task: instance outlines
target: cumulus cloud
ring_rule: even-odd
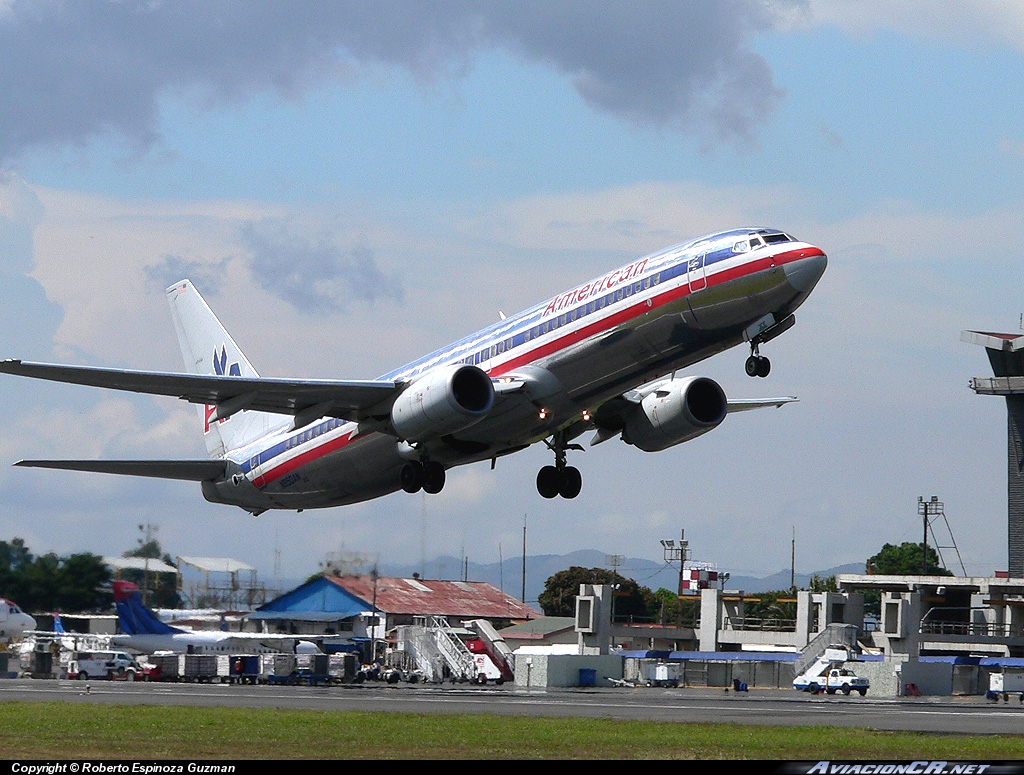
[[[996,41],[1024,51],[1024,6],[1017,0],[961,0],[955,3],[922,3],[917,0],[807,0],[799,12],[777,17],[777,24],[799,28],[814,25],[831,25],[857,35],[869,35],[878,30],[893,30],[915,37],[942,38],[976,50],[980,41]]]
[[[402,287],[398,280],[385,274],[377,265],[373,251],[361,243],[348,250],[341,249],[326,238],[316,242],[290,233],[287,223],[273,220],[243,225],[241,232],[242,242],[251,254],[251,270],[256,281],[267,291],[300,309],[308,311],[328,311],[344,309],[351,300],[374,302],[379,299],[402,300]]]
[[[44,215],[44,208],[35,192],[17,175],[10,173],[0,173],[0,344],[7,358],[13,355],[40,357],[50,352],[52,336],[60,323],[62,312],[58,306],[49,302],[41,284],[29,274],[34,268],[35,231]]]
[[[152,266],[144,266],[143,270],[153,290],[163,290],[183,279],[190,279],[204,294],[217,295],[224,280],[226,269],[232,258],[227,257],[212,263],[206,261],[194,260],[177,255],[163,255],[159,264]]]
[[[784,0],[769,7],[757,0],[652,0],[639,4],[598,5],[582,0],[555,0],[502,3],[460,0],[442,4],[421,0],[366,2],[347,0],[324,4],[276,2],[272,0],[182,0],[178,2],[68,0],[61,2],[10,2],[0,14],[0,161],[10,161],[32,145],[81,143],[105,131],[119,132],[144,149],[158,136],[158,98],[169,91],[196,93],[209,103],[244,99],[255,91],[272,90],[285,97],[297,97],[314,82],[351,76],[362,68],[382,65],[403,68],[422,81],[459,74],[482,49],[501,48],[566,73],[583,99],[593,107],[635,123],[676,128],[709,138],[749,142],[753,127],[766,118],[779,98],[768,64],[750,49],[751,36],[774,26],[777,8],[793,6],[799,0]]]

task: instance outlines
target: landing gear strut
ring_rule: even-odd
[[[550,499],[559,495],[567,499],[572,499],[578,496],[582,487],[582,476],[578,469],[566,464],[566,450],[573,449],[582,451],[582,446],[567,443],[564,431],[559,431],[553,436],[551,441],[545,441],[548,447],[555,452],[556,461],[554,466],[544,466],[539,472],[537,478],[537,488],[540,495],[545,498]]]
[[[753,377],[759,377],[763,378],[768,376],[771,366],[769,359],[759,355],[758,344],[752,341],[751,344],[751,355],[746,359],[745,366],[745,371],[748,376]]]
[[[441,464],[434,461],[410,461],[403,466],[400,474],[402,489],[408,493],[417,493],[420,489],[429,494],[437,494],[443,489],[446,477],[445,470]]]

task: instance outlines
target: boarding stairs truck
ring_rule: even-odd
[[[856,675],[854,671],[843,666],[852,659],[852,655],[847,648],[827,648],[808,668],[794,679],[793,684],[795,689],[817,694],[823,691],[830,695],[840,691],[847,695],[856,690],[861,696],[865,696],[870,685],[867,678]]]
[[[467,649],[474,654],[477,669],[476,682],[482,684],[492,681],[499,685],[507,681],[514,680],[512,650],[489,621],[481,618],[464,622],[465,626],[477,634],[477,638],[466,642]]]
[[[430,617],[421,625],[407,625],[399,628],[399,648],[408,654],[415,666],[416,671],[427,681],[440,682],[447,678],[455,682],[476,680],[479,674],[474,656],[443,617]]]

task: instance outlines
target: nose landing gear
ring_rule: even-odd
[[[770,372],[771,365],[768,358],[759,354],[759,344],[752,340],[751,345],[751,355],[745,360],[745,371],[748,376],[762,378],[767,377]]]
[[[566,451],[570,449],[584,451],[580,445],[567,443],[565,431],[558,431],[550,441],[545,440],[545,444],[555,453],[556,460],[554,466],[545,466],[541,468],[537,476],[537,488],[540,495],[545,498],[550,499],[559,495],[567,499],[572,499],[578,496],[582,487],[582,475],[578,469],[567,465],[566,458]]]
[[[748,376],[766,378],[770,372],[771,365],[768,358],[760,355],[753,354],[745,360],[745,371]]]

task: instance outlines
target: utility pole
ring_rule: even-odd
[[[607,555],[605,563],[611,565],[613,572],[613,579],[611,603],[611,617],[612,623],[614,623],[615,609],[615,599],[617,595],[619,587],[617,576],[617,568],[623,564],[625,558],[624,555]]]
[[[791,553],[791,581],[790,588],[791,590],[795,589],[795,526],[792,526]]]
[[[526,601],[525,589],[526,583],[526,559],[527,537],[526,515],[524,513],[522,552],[522,583],[520,600],[525,603]]]

